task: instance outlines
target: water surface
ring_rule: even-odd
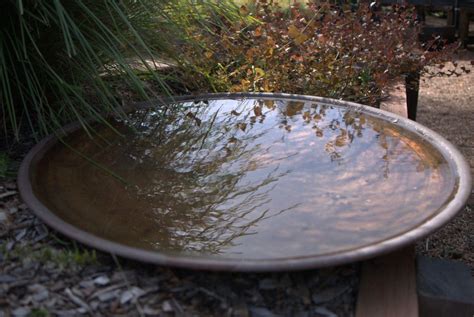
[[[181,104],[181,111],[167,110],[166,121],[161,120],[162,110],[139,110],[127,120],[113,123],[121,135],[106,127],[96,126],[96,132],[101,136],[93,141],[82,131],[74,133],[66,139],[68,147],[58,143],[43,157],[33,181],[35,192],[44,203],[63,220],[95,235],[127,245],[172,254],[257,260],[320,255],[354,249],[403,234],[436,214],[451,197],[456,181],[448,164],[435,148],[414,134],[400,129],[390,122],[353,110],[311,102],[245,99],[241,100],[212,100],[204,102]],[[125,182],[98,167],[106,167]],[[93,165],[77,152],[95,161]]]

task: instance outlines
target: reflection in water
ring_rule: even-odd
[[[78,227],[102,237],[132,246],[172,253],[196,254],[253,259],[292,257],[336,252],[369,244],[404,232],[435,214],[449,198],[456,182],[446,161],[433,147],[414,135],[386,122],[359,112],[333,106],[297,101],[247,99],[243,100],[219,100],[184,104],[181,111],[168,112],[166,121],[160,120],[162,116],[156,109],[136,111],[126,122],[116,122],[116,126],[125,138],[104,127],[97,127],[104,141],[91,141],[81,132],[73,133],[66,142],[128,181],[126,185],[89,163],[67,148],[56,145],[41,161],[34,189],[45,204],[62,218]]]

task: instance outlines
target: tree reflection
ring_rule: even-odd
[[[94,188],[94,194],[84,199],[85,188],[74,189],[77,193],[72,199],[78,202],[81,210],[101,211],[94,216],[92,212],[86,216],[102,217],[104,225],[100,226],[84,221],[88,230],[112,240],[135,246],[177,252],[191,252],[215,254],[233,252],[245,237],[257,234],[265,224],[289,213],[309,214],[308,219],[316,219],[351,236],[353,227],[362,216],[353,211],[350,226],[342,228],[338,221],[352,204],[359,204],[359,208],[369,208],[365,198],[356,193],[358,188],[374,184],[390,187],[382,180],[390,176],[390,162],[394,161],[403,168],[403,159],[414,153],[421,159],[413,160],[410,156],[407,162],[416,162],[420,171],[427,167],[435,168],[443,158],[427,155],[430,151],[382,120],[376,120],[358,111],[311,102],[267,100],[251,100],[238,101],[217,101],[184,104],[180,111],[170,109],[164,117],[155,109],[137,111],[126,121],[118,122],[116,128],[126,137],[121,137],[104,127],[101,142],[77,142],[77,149],[126,179],[130,185],[125,186],[112,178],[99,177],[99,171],[81,161],[81,172],[87,180],[82,186]],[[316,215],[311,213],[313,205],[326,206],[336,213]],[[386,203],[371,196],[372,210],[379,210]],[[329,188],[294,188],[308,184],[323,184]],[[393,180],[406,180],[403,171],[394,171]],[[276,204],[276,192],[287,195]],[[353,170],[345,170],[346,166],[352,166]]]
[[[255,224],[297,207],[291,206],[271,211],[267,205],[271,199],[269,195],[278,179],[289,172],[281,169],[279,164],[263,164],[255,158],[270,153],[272,145],[258,142],[272,129],[266,128],[253,131],[252,126],[259,121],[252,122],[257,115],[263,118],[261,113],[253,109],[248,111],[242,107],[233,109],[209,108],[202,105],[188,109],[181,115],[169,115],[167,121],[157,120],[154,111],[137,112],[126,124],[116,127],[128,137],[120,138],[108,134],[110,147],[96,156],[105,165],[115,167],[116,172],[126,177],[133,186],[129,186],[128,191],[133,191],[135,196],[121,195],[112,208],[121,208],[138,203],[148,222],[144,224],[139,237],[132,237],[133,232],[127,233],[129,239],[137,238],[152,247],[174,251],[217,253],[233,245],[236,238],[255,233]],[[241,124],[247,122],[247,126],[243,129]],[[108,226],[112,231],[114,226]]]
[[[355,137],[362,138],[366,119],[364,115],[357,111],[352,111],[331,106],[309,102],[291,101],[286,102],[282,101],[279,105],[280,127],[291,133],[291,124],[311,124],[311,128],[315,131],[315,136],[325,140],[324,148],[334,162],[343,159],[342,150],[353,142]],[[330,115],[327,116],[329,110]]]

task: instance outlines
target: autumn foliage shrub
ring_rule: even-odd
[[[210,86],[213,91],[233,91],[280,92],[316,95],[351,100],[373,105],[379,102],[385,88],[394,79],[412,72],[423,71],[426,66],[444,61],[454,51],[454,45],[446,46],[441,50],[430,50],[430,42],[423,45],[418,40],[419,29],[414,11],[404,7],[394,7],[390,10],[372,10],[366,5],[361,4],[358,8],[348,6],[337,6],[327,3],[309,3],[303,6],[296,3],[286,10],[276,4],[258,1],[251,5],[239,8],[243,19],[211,31],[197,28],[188,30],[190,35],[201,43],[201,49],[186,47],[181,49],[185,57],[195,69],[188,81],[203,89]]]

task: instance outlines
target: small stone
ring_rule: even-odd
[[[98,295],[98,299],[102,302],[110,301],[116,297],[116,293],[114,292],[109,292],[107,293],[103,293]]]
[[[28,316],[31,312],[31,309],[27,307],[20,307],[12,311],[12,316],[17,317],[24,317]]]
[[[109,284],[110,283],[110,279],[106,276],[100,276],[96,278],[95,277],[94,282],[95,284],[100,286],[104,286]]]
[[[120,302],[122,305],[128,302],[134,298],[134,294],[130,291],[126,291],[124,292],[123,292],[120,298]]]
[[[39,292],[32,296],[33,300],[37,302],[41,302],[45,300],[49,297],[49,292],[46,290]]]
[[[169,300],[165,300],[162,304],[162,310],[165,312],[173,312],[174,310],[170,301]]]
[[[22,231],[21,229],[17,235],[16,233],[15,239],[16,241],[20,241],[22,239],[26,236],[27,231],[26,229],[22,229]]]
[[[0,222],[6,222],[8,218],[6,212],[2,211],[0,213]]]
[[[120,302],[122,305],[128,302],[134,298],[137,299],[137,298],[145,293],[143,290],[137,287],[132,287],[131,289],[123,292],[120,299]]]
[[[10,209],[9,207],[9,212],[10,214],[14,214],[18,212],[18,208],[16,207],[11,207]]]
[[[94,281],[88,280],[84,281],[79,282],[79,286],[83,288],[87,288],[94,287]]]

